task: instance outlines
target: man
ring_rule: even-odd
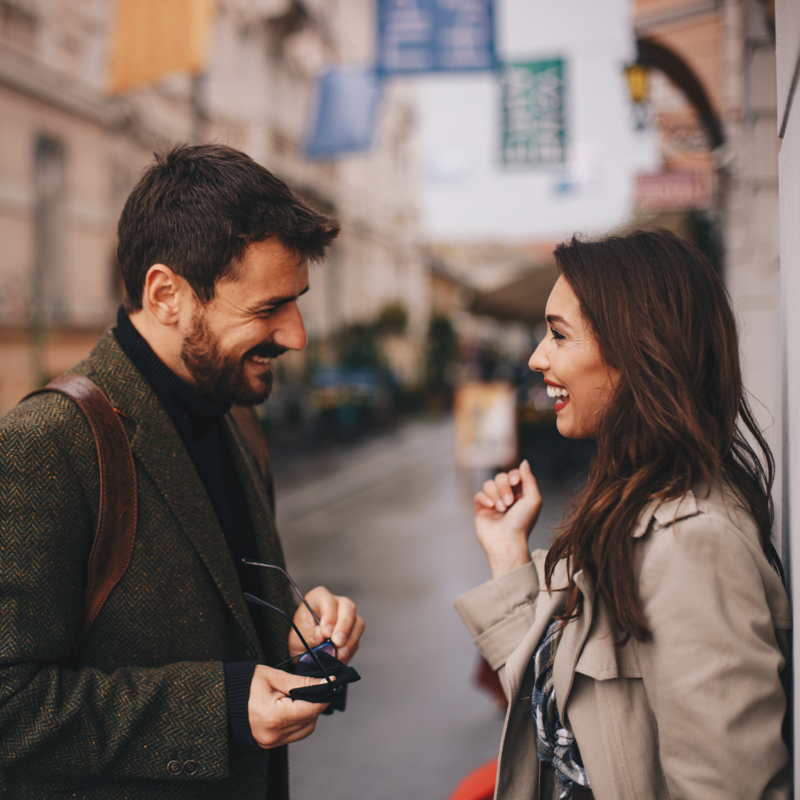
[[[304,349],[307,339],[296,300],[308,290],[308,261],[321,259],[338,232],[338,223],[307,208],[284,184],[240,152],[218,145],[181,146],[156,158],[130,196],[120,219],[118,256],[128,296],[114,328],[107,330],[89,357],[72,371],[94,381],[118,412],[133,450],[138,491],[135,545],[129,567],[83,638],[76,637],[99,506],[98,462],[91,428],[75,402],[52,392],[27,398],[0,423],[0,795],[11,798],[171,798],[288,798],[286,744],[309,736],[324,705],[290,700],[289,690],[319,682],[273,667],[304,650],[280,617],[245,604],[246,591],[290,612],[296,605],[281,573],[246,565],[242,559],[284,565],[269,495],[246,438],[228,413],[232,407],[261,404],[270,393],[273,360],[286,351]],[[319,626],[302,605],[294,620],[312,647],[330,636],[345,662],[355,653],[364,626],[351,601],[319,587],[306,597],[320,620]]]

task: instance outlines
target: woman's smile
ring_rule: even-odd
[[[544,381],[547,386],[547,393],[549,397],[558,398],[554,406],[555,413],[558,414],[570,401],[569,392],[565,387],[545,379]]]

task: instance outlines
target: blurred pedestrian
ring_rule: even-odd
[[[283,575],[243,563],[245,559],[283,567],[268,483],[263,481],[256,460],[260,430],[250,408],[270,395],[273,360],[286,351],[304,349],[307,338],[296,300],[308,290],[308,262],[321,259],[339,230],[337,221],[313,212],[280,181],[241,152],[219,145],[180,146],[158,156],[130,195],[120,218],[118,256],[128,296],[116,322],[72,374],[89,378],[113,405],[132,447],[138,496],[131,501],[138,520],[129,564],[88,629],[78,637],[90,550],[103,503],[94,435],[77,404],[52,391],[25,399],[0,425],[0,795],[17,798],[253,798],[288,799],[286,744],[309,736],[325,704],[290,699],[289,692],[321,682],[273,667],[307,651],[280,617],[245,604],[244,592],[286,610],[311,647],[331,638],[342,661],[353,657],[364,625],[351,601],[319,587],[305,597],[318,619],[294,601]],[[112,456],[121,469],[127,444]]]
[[[548,550],[529,553],[526,539],[539,513],[541,497],[527,462],[486,482],[475,498],[477,534],[491,568],[492,580],[457,599],[456,607],[488,662],[498,671],[510,702],[496,780],[499,800],[663,799],[724,800],[789,797],[793,780],[784,735],[790,607],[771,540],[773,457],[751,412],[742,385],[736,327],[728,295],[711,265],[694,247],[668,232],[637,232],[597,242],[570,241],[554,251],[560,274],[546,305],[549,333],[530,358],[530,368],[542,373],[554,400],[559,432],[569,438],[596,437],[597,446],[586,484]]]

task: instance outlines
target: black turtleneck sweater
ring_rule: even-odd
[[[221,405],[202,398],[163,363],[131,322],[124,308],[120,307],[114,332],[122,349],[147,380],[174,423],[202,482],[221,527],[234,562],[242,590],[258,596],[261,590],[257,569],[242,563],[242,558],[258,560],[253,530],[244,492],[222,429],[222,419],[230,409],[230,405]],[[250,731],[247,710],[250,685],[255,666],[254,662],[225,664],[226,695],[231,732],[235,740],[256,747]],[[264,642],[264,624],[259,611],[247,604],[258,637]]]

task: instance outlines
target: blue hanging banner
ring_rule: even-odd
[[[464,72],[493,70],[496,66],[494,35],[494,0],[378,0],[378,71],[384,74],[415,74],[427,72]]]
[[[361,67],[334,67],[321,74],[317,80],[316,107],[310,132],[306,145],[306,155],[311,160],[327,160],[343,155],[371,150],[374,138],[381,95],[381,83],[375,71]]]

